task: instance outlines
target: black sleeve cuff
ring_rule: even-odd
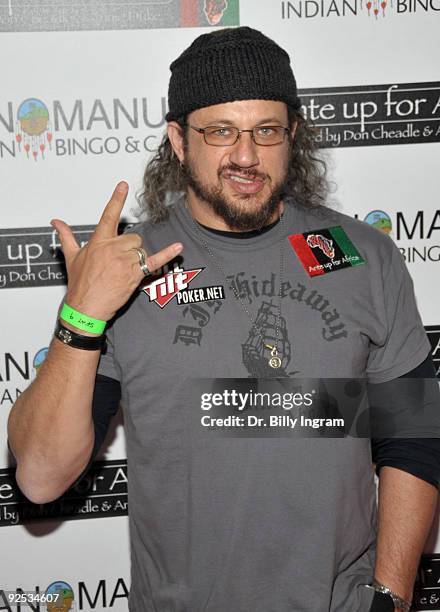
[[[90,468],[98,453],[107,434],[110,422],[113,416],[117,413],[121,396],[121,386],[118,380],[99,374],[97,373],[92,403],[92,415],[94,426],[95,435],[94,446],[88,463],[82,472],[71,486],[74,486],[83,478]]]
[[[373,460],[376,464],[376,473],[379,477],[380,469],[384,466],[391,466],[400,469],[424,480],[433,486],[439,489],[440,477],[440,439],[436,438],[409,438],[405,439],[373,439]]]
[[[388,465],[407,472],[427,482],[438,489],[440,481],[440,438],[371,438],[373,463],[376,463],[376,473],[379,477],[381,467]],[[400,378],[436,378],[436,370],[430,352],[424,361],[411,371],[405,374]]]

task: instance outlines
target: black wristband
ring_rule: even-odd
[[[95,337],[82,335],[72,331],[63,325],[58,318],[54,334],[56,338],[65,344],[75,348],[86,350],[100,350],[104,348],[106,344],[106,338],[105,334],[100,335]]]

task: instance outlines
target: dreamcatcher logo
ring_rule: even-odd
[[[392,222],[390,216],[385,211],[379,210],[375,210],[370,212],[369,212],[363,220],[365,222],[374,227],[380,231],[386,234],[391,236],[392,232]]]
[[[46,357],[49,349],[48,347],[45,347],[41,349],[35,354],[33,361],[33,366],[35,374],[35,378],[38,374],[39,368],[40,368]]]
[[[389,3],[385,0],[380,0],[382,1],[376,0],[368,0],[365,4],[365,8],[367,9],[369,18],[373,16],[377,19],[379,15],[386,16],[385,12],[387,8]],[[391,1],[390,6],[392,8],[394,3]],[[361,9],[363,8],[363,4],[362,0],[361,1]]]
[[[17,143],[19,151],[25,153],[29,159],[33,158],[36,162],[38,158],[44,159],[48,149],[51,150],[51,144],[53,136],[52,126],[49,117],[49,112],[46,106],[42,101],[35,98],[29,98],[22,102],[17,111],[17,119],[15,129],[15,139]]]
[[[76,609],[74,598],[74,591],[69,583],[62,581],[56,581],[49,585],[45,593],[47,600],[46,607],[47,605],[47,612],[74,612]]]

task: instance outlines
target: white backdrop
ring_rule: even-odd
[[[304,103],[332,103],[336,117],[316,121],[340,138],[338,146],[324,141],[338,189],[335,196],[342,211],[364,220],[372,210],[405,254],[414,283],[421,315],[432,342],[434,358],[440,360],[439,274],[440,240],[439,172],[440,110],[439,45],[440,1],[395,0],[382,6],[362,0],[231,1],[173,0],[115,3],[111,1],[70,2],[68,10],[57,0],[30,3],[0,0],[0,56],[2,60],[0,119],[1,230],[0,235],[0,469],[0,589],[44,590],[55,581],[64,581],[74,590],[73,610],[126,610],[129,569],[127,518],[124,514],[124,468],[125,450],[122,417],[116,417],[101,454],[106,480],[75,495],[82,498],[72,510],[52,508],[52,519],[25,520],[32,510],[18,497],[12,476],[13,462],[6,445],[6,422],[13,401],[37,373],[33,359],[49,344],[57,308],[64,292],[63,275],[54,257],[54,236],[49,221],[57,216],[82,231],[77,235],[86,240],[117,181],[126,179],[131,189],[124,211],[125,221],[136,221],[133,210],[144,167],[163,130],[170,62],[200,34],[212,27],[204,11],[208,4],[214,7],[210,22],[225,9],[219,24],[250,25],[272,37],[289,52]],[[440,545],[435,524],[425,551],[431,555],[424,560],[434,571],[422,573],[427,586],[437,586]],[[358,116],[351,120],[341,115],[343,102],[368,102],[364,108],[373,112],[362,133]],[[440,590],[425,588],[419,609],[440,610]],[[408,100],[386,116],[386,91],[395,84],[393,100]],[[387,139],[361,135],[376,128],[398,131]],[[9,610],[0,595],[0,609]],[[359,135],[350,141],[349,130]]]

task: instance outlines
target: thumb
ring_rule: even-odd
[[[49,222],[56,230],[58,233],[62,249],[66,262],[70,261],[73,256],[80,248],[74,235],[69,225],[63,221],[58,219],[53,219]]]

